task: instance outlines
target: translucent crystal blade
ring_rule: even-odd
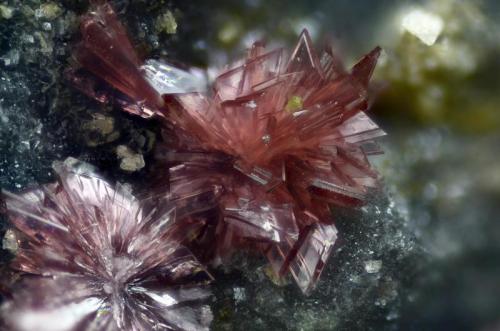
[[[375,68],[378,59],[381,53],[381,47],[377,47],[362,58],[358,63],[354,65],[351,72],[354,78],[356,78],[359,82],[365,86],[367,86]]]
[[[287,67],[287,72],[304,71],[313,69],[319,71],[321,70],[320,62],[317,54],[313,47],[311,39],[308,31],[304,29],[299,37],[299,40],[295,48],[292,52]]]
[[[203,77],[201,72],[198,72],[198,75],[185,71],[157,60],[147,60],[141,67],[141,69],[144,73],[146,79],[153,88],[160,94],[170,94],[196,92],[205,92],[207,84],[205,77]]]

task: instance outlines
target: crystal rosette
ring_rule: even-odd
[[[16,233],[18,249],[10,267],[21,275],[11,288],[11,297],[1,306],[1,315],[7,329],[12,330],[66,331],[77,330],[207,330],[213,316],[205,300],[211,295],[206,286],[211,277],[203,266],[183,244],[188,236],[197,230],[176,220],[174,207],[166,202],[161,205],[151,206],[137,199],[125,187],[112,185],[88,169],[74,166],[67,162],[54,166],[60,181],[22,194],[3,192],[6,212]]]

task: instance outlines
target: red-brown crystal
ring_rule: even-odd
[[[145,117],[157,113],[165,122],[167,134],[177,136],[159,148],[157,155],[169,164],[169,197],[187,207],[202,210],[217,209],[221,220],[217,226],[216,261],[244,243],[264,252],[278,275],[283,276],[289,271],[306,294],[312,289],[337,238],[337,232],[330,216],[329,205],[358,206],[364,202],[369,188],[377,185],[377,174],[372,169],[366,156],[381,152],[373,139],[383,135],[383,131],[366,116],[368,91],[368,84],[380,52],[378,47],[364,57],[350,70],[346,70],[330,49],[319,55],[314,49],[307,31],[303,31],[295,48],[287,59],[282,49],[266,52],[262,43],[255,43],[244,61],[220,74],[215,80],[210,94],[195,92],[163,95],[163,105],[149,88],[142,84],[140,67],[130,59],[125,66],[120,61],[99,73],[109,58],[136,59],[129,43],[123,42],[127,47],[102,49],[102,45],[91,38],[91,30],[84,29],[97,19],[91,15],[84,21],[82,30],[86,49],[98,49],[91,62],[85,60],[87,53],[80,53],[81,63],[130,98],[133,102],[124,109]],[[111,36],[117,25],[115,21],[100,28]],[[120,25],[115,42],[125,36]],[[137,106],[148,104],[147,110]]]

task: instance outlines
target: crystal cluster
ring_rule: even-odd
[[[367,107],[367,84],[379,53],[378,49],[367,55],[348,73],[331,52],[324,52],[320,59],[312,48],[308,33],[304,31],[289,59],[285,61],[282,49],[265,53],[262,44],[255,44],[242,64],[223,73],[215,79],[213,96],[197,93],[189,93],[164,96],[168,109],[162,108],[157,110],[183,132],[177,136],[189,133],[198,144],[191,143],[168,147],[158,154],[178,166],[170,168],[171,193],[180,200],[211,185],[219,195],[217,201],[223,220],[219,234],[219,254],[230,252],[243,239],[252,239],[260,244],[276,273],[281,277],[289,271],[305,294],[313,287],[337,238],[337,232],[330,218],[329,204],[356,206],[362,203],[369,188],[376,185],[377,176],[368,163],[367,155],[381,151],[372,139],[384,134],[363,112]]]
[[[267,256],[276,275],[283,276],[290,272],[304,293],[308,293],[314,286],[337,238],[337,232],[330,215],[329,205],[357,206],[363,203],[370,188],[377,187],[377,174],[371,169],[367,156],[382,152],[373,139],[383,135],[383,131],[367,117],[364,111],[368,109],[368,84],[380,52],[378,47],[361,59],[351,70],[346,70],[330,48],[319,54],[314,50],[307,30],[301,34],[298,44],[287,59],[282,48],[267,53],[262,43],[255,43],[244,60],[220,74],[214,81],[211,93],[194,92],[196,78],[188,73],[154,61],[143,66],[136,56],[123,28],[109,6],[103,5],[84,18],[81,27],[83,39],[76,56],[82,66],[116,89],[112,91],[81,75],[72,75],[72,81],[86,93],[101,101],[113,101],[127,111],[145,117],[156,115],[165,123],[165,144],[158,148],[157,156],[168,164],[168,179],[163,188],[167,196],[181,206],[210,214],[200,217],[216,222],[215,240],[211,243],[214,262],[224,261],[236,248],[250,248],[260,251]]]
[[[203,302],[210,294],[203,286],[212,278],[183,244],[199,230],[199,225],[176,221],[175,210],[171,204],[150,205],[147,200],[137,200],[122,186],[113,187],[90,170],[64,162],[54,166],[60,181],[20,195],[4,192],[6,211],[16,232],[17,252],[11,268],[20,272],[21,277],[12,290],[12,297],[2,306],[1,315],[7,330],[29,330],[54,331],[85,330],[207,330],[212,318],[210,310]]]

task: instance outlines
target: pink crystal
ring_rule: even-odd
[[[6,200],[6,210],[14,228],[18,231],[19,249],[11,267],[21,272],[23,276],[13,289],[12,299],[7,301],[2,311],[2,316],[9,330],[36,330],[40,331],[79,330],[207,330],[211,319],[210,309],[202,303],[210,295],[203,285],[212,278],[198,261],[182,243],[197,230],[175,220],[175,209],[168,203],[151,206],[134,198],[124,187],[114,187],[91,172],[78,170],[66,163],[55,166],[59,176],[59,182],[19,195],[4,192]]]
[[[330,49],[319,55],[313,47],[308,32],[304,30],[288,60],[283,49],[266,52],[263,43],[255,42],[244,61],[220,74],[214,81],[212,94],[194,92],[163,95],[163,104],[142,84],[140,67],[130,59],[125,66],[118,61],[111,79],[106,68],[102,73],[94,68],[107,66],[108,52],[112,51],[117,58],[136,59],[129,42],[123,42],[126,47],[96,51],[92,63],[81,61],[82,65],[105,80],[137,104],[149,104],[147,110],[126,106],[125,110],[147,117],[155,114],[163,118],[168,142],[159,148],[157,154],[169,166],[168,197],[187,210],[216,211],[215,261],[223,260],[236,248],[249,247],[262,251],[268,258],[278,276],[285,276],[289,271],[306,294],[313,288],[338,235],[331,219],[329,204],[355,207],[363,204],[369,189],[377,186],[378,177],[371,167],[367,157],[380,151],[373,139],[386,134],[364,114],[368,107],[368,84],[380,52],[377,47],[348,71]],[[123,28],[112,21],[100,28],[111,38],[116,33],[116,41],[124,37]],[[88,37],[90,32],[83,29],[87,49],[100,49],[103,45]],[[97,19],[89,15],[82,26],[88,25]]]

